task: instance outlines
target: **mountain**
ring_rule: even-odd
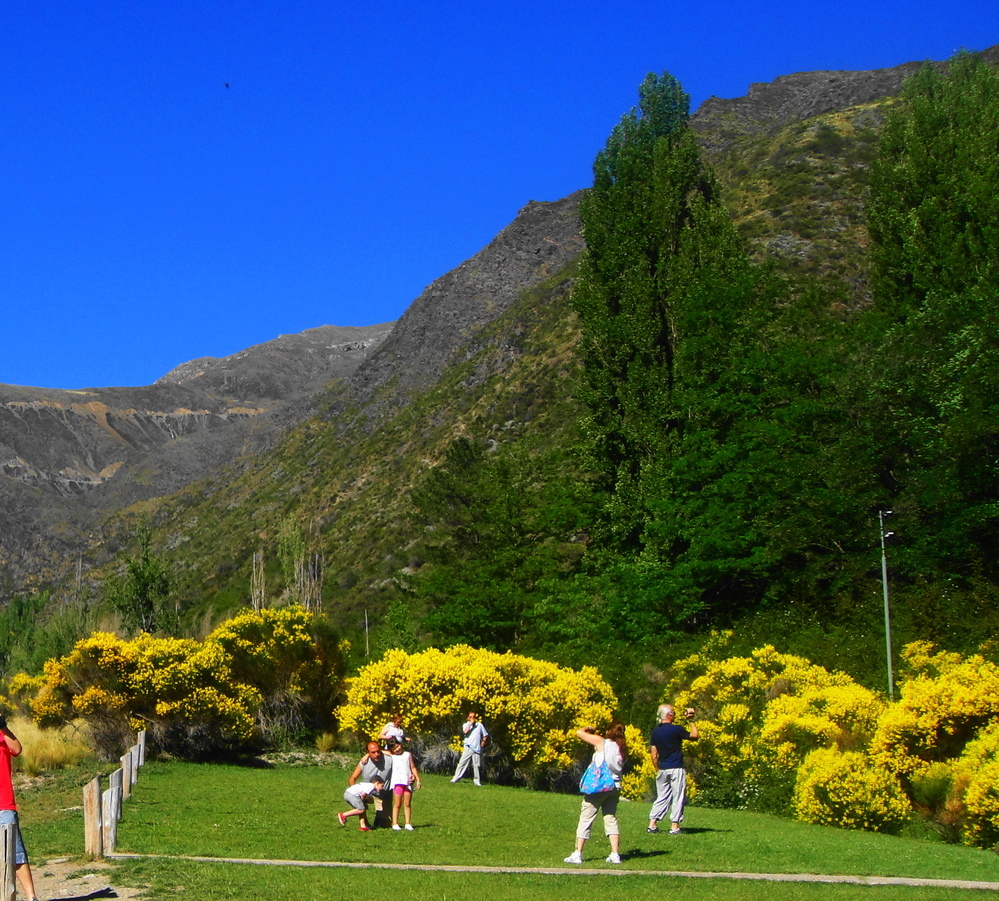
[[[392,323],[356,328],[325,326],[262,344],[223,359],[206,358],[179,366],[150,386],[130,388],[97,388],[68,391],[0,385],[0,571],[8,592],[48,582],[91,543],[90,532],[107,513],[136,502],[172,493],[241,458],[270,448],[283,429],[305,413],[299,408],[329,380],[347,377],[386,339]]]
[[[223,359],[205,358],[183,364],[146,388],[106,388],[74,393],[0,385],[0,597],[57,582],[81,560],[91,582],[100,583],[103,568],[124,546],[137,515],[151,516],[160,546],[177,573],[185,604],[194,609],[245,603],[251,555],[264,548],[273,591],[278,591],[277,535],[282,523],[294,519],[327,560],[326,604],[347,613],[386,604],[401,573],[420,564],[412,556],[414,537],[408,517],[408,491],[456,435],[471,434],[495,443],[526,441],[534,446],[569,441],[581,415],[571,390],[577,327],[567,302],[581,240],[577,193],[555,202],[530,202],[487,247],[428,287],[397,322],[355,330],[327,326],[280,338]],[[884,109],[917,63],[871,72],[815,72],[784,76],[732,100],[708,99],[691,122],[723,186],[725,201],[748,244],[790,278],[820,277],[829,285],[830,303],[848,312],[869,303],[863,201]],[[989,61],[999,60],[999,46],[984,52]]]

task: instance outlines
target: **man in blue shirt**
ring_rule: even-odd
[[[489,738],[488,732],[480,721],[476,712],[469,712],[466,722],[462,724],[463,738],[463,752],[451,782],[456,784],[464,775],[471,761],[474,774],[474,784],[477,786],[481,785],[481,761],[483,749]]]
[[[678,835],[683,817],[686,789],[686,777],[683,758],[682,747],[683,740],[693,740],[699,737],[698,727],[692,723],[689,731],[674,723],[675,711],[673,705],[663,704],[657,710],[658,725],[653,729],[650,740],[650,752],[652,760],[657,769],[656,784],[657,797],[652,807],[647,832],[654,834],[659,833],[658,822],[669,813],[671,824],[670,835]],[[688,720],[693,719],[695,712],[693,708],[687,708],[686,715]]]

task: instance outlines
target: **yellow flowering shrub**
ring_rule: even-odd
[[[332,709],[342,698],[342,686],[349,643],[340,640],[326,624],[299,605],[282,608],[266,608],[260,611],[247,610],[222,624],[207,637],[206,644],[216,645],[226,652],[234,679],[259,689],[263,699],[258,712],[259,725],[265,730],[276,728],[295,729],[307,725],[330,729]]]
[[[625,729],[629,755],[629,764],[621,780],[622,796],[636,801],[645,800],[656,774],[656,770],[649,752],[648,738],[635,726],[627,724]],[[688,783],[688,797],[693,798],[695,790],[692,778]]]
[[[966,844],[987,848],[994,847],[999,840],[999,722],[994,722],[982,730],[977,738],[970,742],[955,766],[956,773],[955,788],[962,799],[961,838]]]
[[[28,718],[31,714],[31,701],[40,689],[44,681],[44,676],[31,676],[25,673],[16,673],[8,682],[5,689],[5,696],[0,696],[0,709],[8,715],[15,712],[19,715]]]
[[[747,656],[723,657],[730,633],[716,634],[702,651],[676,663],[665,699],[681,709],[690,705],[696,709],[700,738],[685,745],[684,753],[690,772],[701,786],[706,802],[781,811],[789,806],[797,768],[809,752],[824,747],[852,748],[865,746],[873,733],[881,705],[876,695],[855,683],[847,674],[829,671],[801,657],[779,652],[772,646],[760,647]]]
[[[241,745],[252,737],[255,711],[261,700],[258,691],[233,679],[227,654],[219,646],[188,640],[154,637],[144,633],[129,641],[110,633],[97,633],[77,643],[69,655],[45,663],[43,682],[31,705],[35,719],[42,725],[55,725],[81,717],[88,723],[101,756],[113,758],[132,742],[136,730],[147,727],[155,743],[183,756],[198,756]]]
[[[877,763],[900,778],[916,808],[947,839],[983,847],[992,847],[999,838],[999,795],[995,788],[999,770],[999,666],[980,656],[937,651],[929,642],[917,642],[906,646],[902,653],[906,676],[900,686],[900,700],[883,712],[871,749]]]
[[[495,742],[502,747],[529,780],[542,773],[569,769],[584,751],[574,732],[584,726],[605,727],[611,720],[617,701],[610,687],[593,667],[578,671],[511,653],[502,654],[461,645],[444,650],[433,649],[413,654],[397,649],[388,651],[383,658],[364,667],[355,678],[348,680],[347,700],[338,712],[342,729],[355,730],[365,736],[376,736],[392,712],[402,714],[407,731],[414,734],[456,734],[468,710],[480,712]]]
[[[797,773],[793,803],[797,818],[810,823],[881,832],[896,833],[905,825],[912,813],[910,804],[897,781],[890,773],[875,765],[865,753],[857,751],[842,751],[834,746],[813,750],[806,756]]]
[[[345,648],[300,607],[242,613],[217,628],[204,642],[172,638],[160,638],[144,633],[129,641],[101,631],[77,643],[69,655],[46,662],[43,676],[33,684],[28,677],[15,677],[11,684],[26,698],[35,689],[29,703],[34,717],[40,724],[58,724],[82,716],[90,725],[100,753],[113,758],[132,741],[135,731],[147,727],[155,744],[180,756],[203,757],[243,746],[255,738],[258,728],[282,713],[289,722],[301,722],[310,704],[314,710],[317,697],[326,719],[341,683]],[[266,702],[274,705],[269,718],[261,723],[259,715]]]
[[[963,753],[966,745],[999,716],[999,667],[978,655],[966,656],[948,652],[933,653],[932,646],[924,641],[906,646],[902,653],[909,674],[900,687],[901,699],[882,714],[871,749],[874,756],[885,768],[910,780],[926,771],[933,762],[954,760]]]
[[[799,694],[780,695],[768,703],[764,709],[757,741],[759,756],[766,759],[771,767],[784,770],[796,770],[808,754],[815,749],[835,747],[844,750],[866,748],[877,727],[879,716],[886,704],[873,692],[853,682],[806,688]]]

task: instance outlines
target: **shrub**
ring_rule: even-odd
[[[910,781],[925,772],[932,763],[949,761],[960,757],[966,746],[999,716],[999,667],[978,655],[963,657],[959,654],[946,652],[934,653],[932,644],[917,642],[906,646],[902,653],[909,675],[900,685],[901,699],[884,712],[872,745],[872,753],[882,766]]]
[[[226,652],[233,678],[257,689],[263,698],[257,712],[257,723],[263,735],[299,733],[309,728],[330,727],[332,708],[340,701],[349,643],[341,640],[329,624],[299,606],[278,609],[266,608],[258,612],[248,610],[223,623],[207,637],[206,642],[218,645]]]
[[[37,689],[29,704],[37,721],[50,726],[82,716],[89,725],[100,756],[112,760],[133,741],[134,732],[145,727],[155,748],[188,758],[207,758],[252,747],[267,730],[292,731],[308,721],[328,723],[332,701],[337,698],[342,682],[344,646],[331,631],[300,607],[244,613],[221,625],[203,642],[150,636],[144,632],[129,642],[109,633],[97,633],[77,643],[70,655],[46,662],[41,682],[15,676],[8,693],[25,703],[33,687]]]
[[[87,721],[100,757],[113,760],[131,743],[134,732],[147,727],[153,745],[181,756],[198,758],[239,747],[250,739],[260,695],[254,688],[233,680],[226,653],[220,646],[187,640],[156,638],[144,633],[129,642],[109,633],[98,633],[79,642],[68,656],[45,663],[45,681],[31,704],[36,720],[43,725],[56,725],[80,717]]]
[[[470,709],[481,713],[493,740],[510,756],[522,778],[533,784],[574,768],[585,749],[574,734],[579,727],[590,725],[600,729],[610,722],[617,702],[611,689],[594,668],[586,667],[578,671],[511,653],[501,654],[460,645],[442,651],[433,649],[413,654],[391,649],[380,660],[365,666],[355,678],[348,680],[347,701],[338,711],[342,728],[358,731],[363,736],[376,736],[392,712],[402,713],[407,730],[424,735],[438,733],[455,736],[451,744],[458,749],[460,725]]]
[[[898,833],[911,816],[911,807],[897,780],[889,773],[873,764],[865,753],[854,751],[842,751],[834,747],[817,749],[808,754],[798,772],[794,793],[794,808],[797,818],[810,823],[890,833]]]
[[[831,672],[795,655],[779,653],[772,645],[759,648],[746,657],[722,657],[730,634],[715,634],[700,653],[676,662],[665,700],[675,699],[676,707],[694,706],[698,711],[699,740],[684,747],[688,767],[700,789],[702,803],[789,813],[797,769],[808,753],[822,747],[852,748],[865,746],[876,726],[876,715],[883,702],[843,673]]]

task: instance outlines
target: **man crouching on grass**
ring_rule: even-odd
[[[30,901],[38,901],[29,864],[19,828],[17,810],[13,792],[11,758],[20,755],[22,751],[22,744],[10,730],[4,716],[0,713],[0,824],[12,824],[15,828],[15,873],[24,893]]]
[[[384,780],[376,778],[371,782],[358,782],[348,786],[344,793],[344,799],[351,807],[350,811],[337,813],[338,819],[341,826],[346,826],[347,817],[356,816],[361,817],[360,831],[370,831],[370,826],[367,817],[367,805],[380,793],[384,786]]]

